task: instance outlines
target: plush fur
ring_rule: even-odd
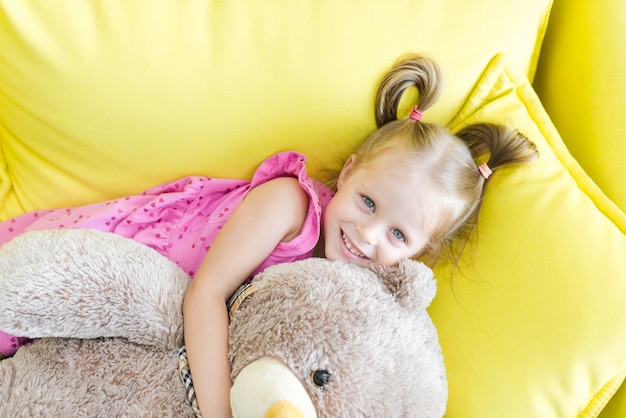
[[[181,417],[194,415],[177,371],[178,349],[183,341],[182,316],[182,300],[190,278],[173,263],[152,249],[115,235],[89,230],[29,232],[0,247],[0,329],[15,334],[36,338],[47,337],[21,348],[14,357],[0,361],[0,416],[107,416]]]
[[[182,343],[182,300],[189,278],[170,261],[145,246],[111,234],[85,230],[29,232],[0,248],[0,330],[40,339],[20,349],[15,356],[0,362],[0,416],[193,416],[177,371],[177,349]],[[397,267],[366,269],[320,258],[270,267],[253,281],[259,289],[243,302],[235,314],[230,325],[230,353],[235,386],[240,373],[257,360],[269,356],[283,361],[303,386],[320,417],[383,416],[441,417],[445,411],[447,384],[437,333],[426,311],[437,289],[430,270],[418,262],[406,261]],[[321,387],[311,380],[315,370],[326,370],[330,379]],[[248,400],[235,398],[233,408]]]
[[[260,356],[276,357],[286,363],[304,385],[318,411],[325,417],[434,417],[444,415],[447,392],[445,374],[436,331],[425,309],[435,295],[435,284],[430,270],[420,263],[410,261],[402,262],[399,268],[380,268],[370,271],[351,264],[320,259],[308,259],[295,264],[280,265],[257,276],[254,282],[259,289],[234,317],[231,324],[234,331],[230,341],[233,376],[237,376],[241,369]],[[320,388],[312,382],[311,371],[327,370],[331,377],[329,384]]]

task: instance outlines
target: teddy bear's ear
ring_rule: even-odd
[[[372,268],[393,295],[395,295],[397,302],[402,306],[413,309],[426,309],[432,301],[436,293],[436,283],[434,279],[432,270],[422,263],[414,260],[404,260],[395,266],[380,266]]]

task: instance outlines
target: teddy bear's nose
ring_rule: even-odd
[[[328,371],[324,370],[317,370],[312,373],[312,379],[314,383],[318,386],[322,387],[329,383],[331,376],[331,375]]]

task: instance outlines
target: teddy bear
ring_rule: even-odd
[[[149,247],[113,234],[92,230],[69,230],[29,231],[0,248],[0,330],[36,339],[0,363],[0,416],[194,416],[192,375],[184,385],[179,372],[183,350],[182,302],[190,277],[172,262]],[[363,268],[339,261],[314,258],[269,267],[234,295],[228,306],[231,312],[229,351],[232,368],[231,407],[235,417],[441,417],[445,411],[448,392],[446,374],[437,332],[426,310],[436,293],[436,284],[430,269],[420,262],[408,260],[395,266]]]

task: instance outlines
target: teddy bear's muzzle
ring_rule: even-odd
[[[309,395],[300,381],[289,368],[280,360],[270,357],[261,357],[245,367],[236,378],[231,391],[231,410],[234,418],[316,418],[317,414]]]

